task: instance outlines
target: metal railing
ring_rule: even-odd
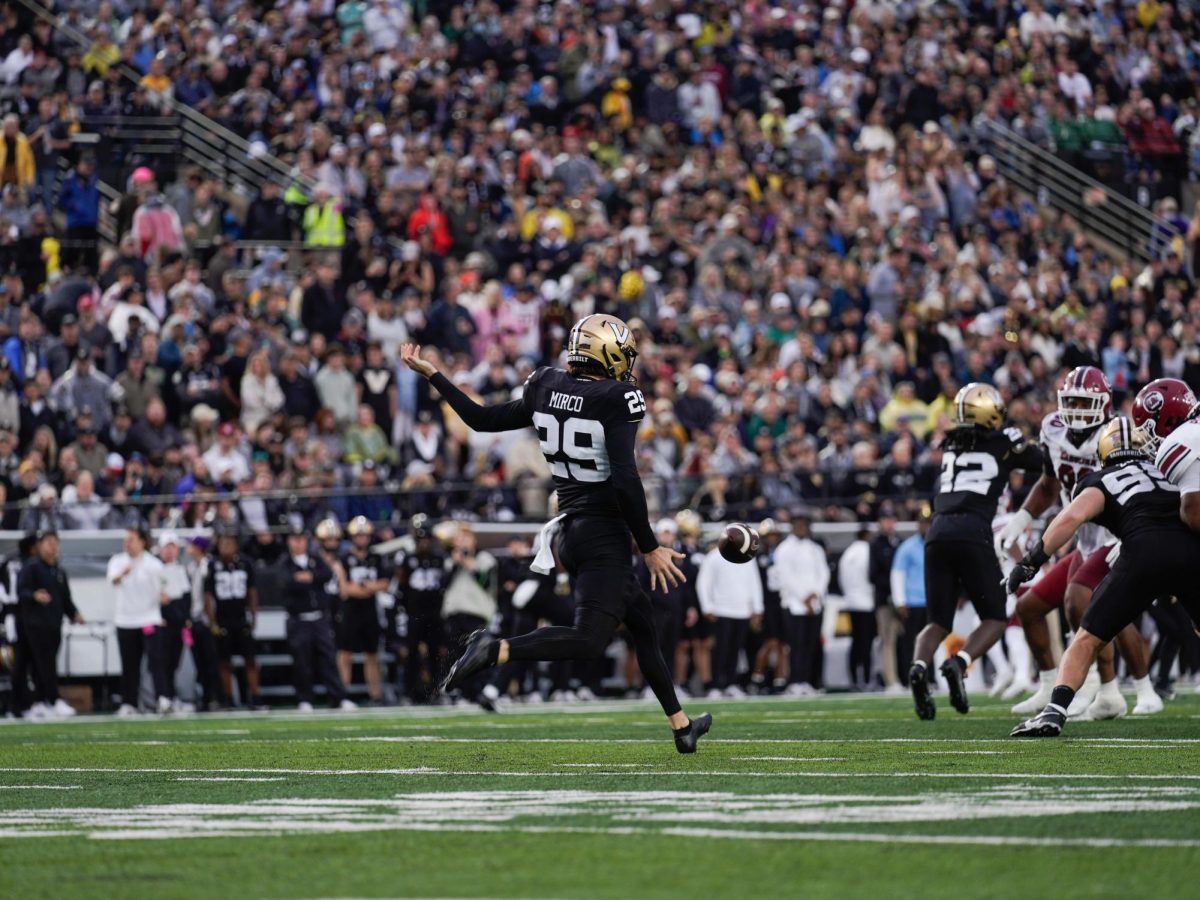
[[[180,103],[171,103],[167,117],[178,131],[171,152],[201,169],[231,190],[252,193],[268,180],[286,187],[294,184],[307,193],[314,187],[313,180],[297,176],[290,166],[269,153],[251,155],[249,141],[192,108]],[[36,17],[49,23],[55,31],[63,35],[86,51],[93,43],[84,33],[61,22],[56,15],[35,0],[12,0]],[[117,67],[124,78],[135,85],[141,81],[141,74],[123,63]],[[121,127],[135,131],[139,123],[126,119]],[[156,139],[153,143],[153,152],[162,152]]]
[[[1162,258],[1181,233],[1175,226],[1119,192],[1090,177],[1048,150],[1025,139],[1006,126],[992,121],[987,128],[990,145],[999,172],[1019,190],[1033,197],[1039,205],[1049,207],[1071,216],[1086,230],[1113,247],[1124,251],[1127,258],[1145,261]]]

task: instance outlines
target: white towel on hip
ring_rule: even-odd
[[[535,557],[531,565],[531,570],[539,574],[548,574],[555,569],[555,561],[553,553],[553,541],[561,527],[561,523],[566,513],[557,516],[544,525],[534,542]]]

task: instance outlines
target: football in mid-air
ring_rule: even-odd
[[[733,563],[742,564],[754,559],[757,554],[760,540],[757,532],[748,525],[741,523],[734,523],[726,526],[722,532],[718,544],[719,552],[724,559]]]

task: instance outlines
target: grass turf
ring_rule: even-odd
[[[977,700],[969,717],[957,716],[940,697],[938,720],[918,723],[907,699],[853,696],[711,704],[715,728],[694,757],[677,756],[658,710],[647,704],[594,704],[493,715],[457,710],[385,710],[354,714],[203,716],[118,722],[112,719],[0,726],[0,896],[310,897],[333,896],[550,897],[643,897],[797,895],[816,897],[1195,896],[1186,865],[1200,856],[1200,697],[1172,701],[1160,717],[1071,725],[1064,740],[1010,741],[1008,704]]]

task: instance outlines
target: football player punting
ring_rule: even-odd
[[[1135,428],[1128,418],[1113,419],[1100,433],[1098,451],[1103,469],[1083,478],[1071,503],[1054,518],[1040,540],[1009,576],[1009,590],[1030,579],[1054,552],[1067,544],[1083,524],[1093,521],[1109,529],[1121,542],[1122,550],[1109,575],[1101,583],[1061,661],[1051,699],[1041,713],[1017,726],[1010,734],[1019,737],[1049,737],[1061,734],[1069,706],[1099,651],[1158,597],[1175,595],[1196,621],[1200,616],[1200,581],[1195,576],[1195,559],[1200,550],[1200,537],[1180,522],[1178,492],[1147,457],[1146,433]]]
[[[1057,502],[1068,506],[1077,483],[1100,467],[1097,452],[1100,429],[1111,416],[1111,389],[1102,372],[1091,366],[1073,368],[1058,392],[1058,410],[1043,418],[1040,440],[1045,461],[1044,471],[1018,512],[997,538],[997,552],[1004,557],[1032,522]],[[1063,608],[1069,625],[1076,629],[1096,588],[1109,571],[1108,557],[1115,542],[1109,533],[1093,523],[1080,528],[1073,548],[1018,597],[1017,613],[1039,673],[1040,682],[1037,693],[1012,707],[1014,713],[1026,715],[1039,711],[1048,701],[1056,674],[1046,617],[1052,609]],[[1069,714],[1073,717],[1104,719],[1124,716],[1128,707],[1116,684],[1113,648],[1108,645],[1098,658],[1098,677],[1093,672],[1077,694]],[[1138,693],[1134,714],[1155,714],[1164,708],[1150,681],[1144,645],[1135,627],[1130,626],[1116,638]]]
[[[604,653],[617,627],[624,622],[633,640],[641,670],[667,716],[679,753],[694,752],[698,739],[710,729],[711,717],[706,714],[691,720],[681,709],[670,672],[660,650],[651,602],[636,581],[630,552],[631,534],[650,572],[651,586],[666,589],[684,579],[675,562],[683,553],[660,545],[650,524],[634,454],[635,435],[645,412],[645,399],[631,379],[637,353],[627,324],[604,314],[586,316],[572,327],[567,346],[568,369],[539,368],[527,379],[521,399],[494,406],[480,406],[459,390],[411,345],[402,347],[402,361],[430,381],[470,428],[487,433],[535,428],[554,479],[562,515],[545,526],[534,567],[541,571],[555,564],[549,548],[557,531],[561,536],[557,548],[560,560],[574,581],[577,601],[574,627],[548,627],[508,639],[495,639],[482,629],[474,635],[442,684],[443,691],[452,690],[478,672],[512,659],[545,660],[596,658]]]
[[[947,434],[942,446],[942,469],[939,490],[934,499],[934,517],[925,542],[925,576],[929,623],[918,636],[909,679],[918,718],[933,719],[937,713],[926,676],[937,648],[950,633],[960,595],[966,593],[981,621],[968,637],[963,649],[941,666],[954,708],[965,715],[969,709],[964,680],[967,665],[982,655],[1003,635],[1006,619],[1006,599],[998,561],[993,551],[991,523],[1011,470],[1033,471],[1043,467],[1042,453],[1015,428],[1003,429],[1005,406],[995,387],[975,382],[960,389],[955,400],[956,427]]]

